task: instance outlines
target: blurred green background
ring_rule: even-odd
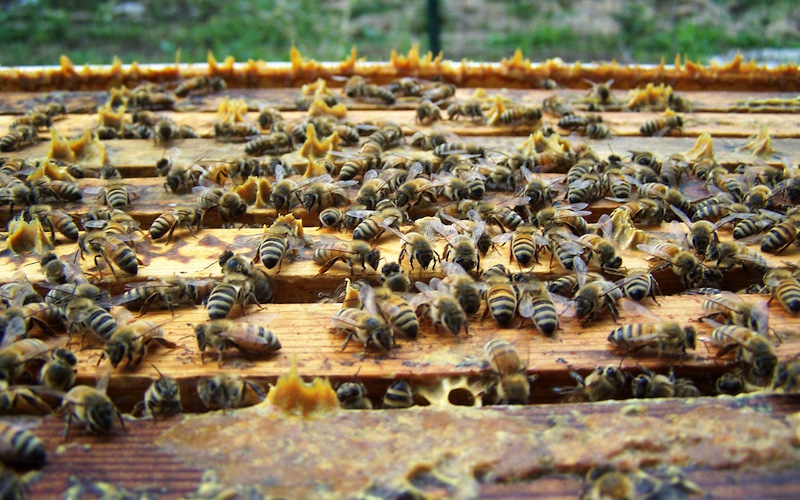
[[[405,53],[414,41],[428,51],[426,1],[310,0],[178,0],[115,1],[111,0],[0,0],[3,46],[0,56],[1,65],[57,64],[59,55],[66,54],[76,63],[110,63],[114,54],[126,62],[172,62],[179,47],[182,62],[205,62],[207,50],[212,50],[218,59],[231,54],[239,61],[248,59],[287,60],[292,43],[306,56],[321,60],[344,59],[353,44],[371,60],[387,60],[392,48]],[[670,63],[677,52],[704,63],[718,55],[722,61],[737,49],[764,62],[800,61],[800,1],[686,0],[671,2],[651,0],[544,0],[536,2],[511,1],[439,0],[441,47],[446,59],[496,60],[511,55],[518,46],[528,58],[538,62],[556,56],[568,61],[616,60],[620,62],[657,63],[663,55]],[[778,51],[758,51],[765,48],[782,48]]]

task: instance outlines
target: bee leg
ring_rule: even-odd
[[[329,270],[339,259],[341,258],[337,257],[332,259],[322,266],[318,272],[316,276],[319,276],[323,274]]]
[[[71,423],[73,413],[71,409],[70,408],[66,418],[66,422],[64,430],[62,434],[62,440],[66,440],[69,430]]]
[[[223,349],[220,349],[218,352],[218,367],[222,367],[223,363]]]
[[[122,428],[125,432],[126,433],[128,433],[127,429],[125,425],[124,419],[121,413],[115,408],[115,412],[118,418]]]
[[[344,351],[349,342],[353,336],[354,334],[354,332],[350,332],[345,339],[344,343],[342,344],[341,351]]]

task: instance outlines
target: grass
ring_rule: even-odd
[[[355,43],[361,55],[374,59],[387,59],[393,48],[403,51],[416,41],[427,47],[425,2],[357,0],[230,0],[223,2],[207,0],[165,2],[161,0],[10,0],[0,14],[0,24],[5,32],[0,65],[56,64],[60,55],[65,53],[75,62],[109,63],[115,54],[125,61],[172,62],[179,47],[182,61],[202,62],[210,49],[219,58],[232,54],[236,59],[287,60],[293,43],[304,55],[325,61],[344,58]],[[604,1],[583,0],[538,2],[509,0],[487,3],[476,0],[440,0],[444,56],[451,59],[495,60],[509,55],[518,47],[534,61],[557,56],[567,60],[607,60],[614,58],[623,62],[658,62],[662,56],[669,60],[678,52],[700,61],[730,50],[769,47],[800,47],[800,4],[792,0],[747,3],[742,0],[696,0],[692,5],[706,5],[696,15],[682,7],[688,0],[667,5],[654,0]]]

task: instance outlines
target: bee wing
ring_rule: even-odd
[[[375,293],[373,288],[368,284],[362,284],[359,290],[359,295],[361,302],[366,310],[371,314],[375,315],[379,315],[378,308],[375,299]]]
[[[629,299],[623,298],[619,302],[624,310],[629,314],[634,317],[648,317],[657,320],[661,319],[647,308],[648,307],[643,306],[637,302]]]
[[[687,227],[692,227],[692,222],[690,218],[681,210],[673,205],[669,205],[670,208]]]
[[[421,229],[423,235],[430,239],[434,232],[449,239],[457,235],[458,231],[454,227],[445,225],[437,218],[431,218]]]
[[[22,317],[15,316],[10,319],[3,335],[3,339],[0,343],[0,351],[11,344],[18,339],[23,338],[27,332],[26,326]]]
[[[519,300],[518,305],[518,311],[521,316],[525,318],[529,318],[533,316],[534,310],[532,297],[530,293],[523,293]]]
[[[109,220],[100,219],[96,220],[89,220],[83,223],[85,230],[92,230],[97,229],[99,230],[105,228],[110,222]]]
[[[382,221],[381,224],[384,229],[390,232],[399,238],[406,243],[410,243],[410,242],[406,235],[402,233],[396,229],[386,224]]]
[[[364,219],[380,214],[380,211],[368,210],[350,210],[346,212],[347,217],[348,216],[360,219]]]
[[[758,333],[767,337],[769,330],[769,317],[768,302],[765,300],[760,300],[753,303],[752,316],[758,326]]]
[[[513,232],[505,232],[507,233],[502,233],[493,237],[492,238],[492,242],[499,245],[502,245],[508,242],[513,238],[514,234]]]
[[[737,219],[741,219],[750,218],[756,214],[744,213],[735,213],[735,212],[727,215],[718,220],[712,227],[712,232],[715,231],[726,224],[733,221]],[[755,225],[759,225],[758,221]],[[768,221],[767,224],[771,224]]]
[[[124,325],[129,324],[133,322],[134,318],[133,314],[127,309],[123,308],[120,308],[115,311],[114,316],[115,322],[116,320],[117,325]]]
[[[415,178],[420,174],[424,172],[424,168],[422,164],[418,162],[414,162],[408,170],[408,173],[405,182],[409,182]]]
[[[375,179],[379,178],[379,176],[378,171],[374,169],[371,169],[365,173],[363,177],[363,183],[365,183],[373,179]]]
[[[669,261],[670,259],[669,255],[661,251],[654,245],[642,244],[638,244],[637,248],[643,252],[655,257],[657,257],[663,260]]]
[[[595,225],[601,230],[603,237],[609,240],[613,240],[613,221],[608,214],[602,214]]]
[[[578,282],[579,288],[585,286],[588,272],[588,268],[586,264],[580,257],[576,255],[573,259],[573,268],[578,278]]]
[[[443,260],[440,264],[442,268],[447,276],[460,275],[464,275],[469,276],[469,275],[460,264]]]
[[[420,281],[416,281],[418,282],[415,282],[415,286],[419,291],[423,293],[429,292],[433,289],[432,288],[426,284]]]
[[[279,164],[277,165],[276,165],[274,170],[275,172],[275,184],[279,183],[285,178],[286,174],[286,173],[283,166]]]
[[[526,182],[531,182],[534,178],[532,172],[524,165],[520,167],[520,171],[522,174]]]
[[[96,195],[101,193],[102,192],[104,188],[101,186],[89,186],[89,187],[84,188],[83,193],[87,195]]]
[[[263,234],[259,234],[255,235],[241,235],[235,237],[232,243],[232,248],[248,248],[252,249],[260,243],[263,237]]]

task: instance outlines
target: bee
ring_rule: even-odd
[[[800,314],[800,283],[792,272],[784,269],[769,269],[764,276],[764,282],[771,295],[768,303],[775,299],[783,306],[785,310],[793,314]]]
[[[263,388],[253,382],[234,375],[220,373],[212,377],[200,380],[197,387],[197,393],[206,408],[210,410],[223,410],[247,407],[260,403],[265,397]]]
[[[180,226],[185,226],[193,237],[196,237],[191,226],[200,222],[201,216],[200,210],[195,206],[184,206],[182,207],[176,207],[169,212],[163,213],[156,218],[151,225],[149,231],[152,240],[158,240],[167,234],[167,243],[169,243],[176,228]]]
[[[608,309],[610,315],[615,322],[618,318],[619,314],[616,302],[620,297],[621,293],[614,284],[603,279],[581,284],[573,299],[576,315],[582,325],[583,325],[597,318],[604,309]]]
[[[504,233],[492,239],[494,243],[503,243],[510,240],[511,242],[509,256],[509,263],[516,261],[520,267],[526,267],[530,265],[534,262],[538,262],[538,254],[540,247],[547,245],[547,240],[539,236],[535,225],[528,223],[522,223],[511,233]]]
[[[582,115],[568,114],[559,119],[557,124],[560,128],[571,131],[585,131],[590,124],[598,124],[602,123],[602,116],[598,115]]]
[[[800,385],[800,363],[795,359],[779,363],[775,373],[773,389],[780,389],[786,393],[795,393]]]
[[[411,304],[414,309],[425,308],[427,313],[433,324],[435,331],[438,331],[438,326],[441,324],[455,335],[458,336],[461,329],[465,329],[465,334],[469,336],[467,317],[457,298],[454,297],[447,285],[442,282],[438,282],[436,289],[431,288],[417,281],[416,285],[420,292],[412,299]]]
[[[484,317],[490,313],[492,317],[499,325],[504,327],[508,325],[516,312],[519,296],[517,287],[512,284],[507,276],[493,276],[487,277],[484,275],[481,280],[486,284],[486,288],[484,292],[484,297],[487,306],[484,313]]]
[[[624,385],[626,380],[625,374],[617,367],[611,366],[598,366],[588,375],[585,378],[576,372],[570,370],[570,374],[574,380],[579,384],[575,387],[554,389],[557,393],[566,395],[565,399],[567,403],[593,402],[606,400],[614,398],[615,396]]]
[[[767,271],[768,265],[765,259],[758,253],[746,246],[733,241],[726,241],[718,244],[712,247],[707,256],[710,260],[717,259],[717,268],[728,271],[738,264],[746,271],[762,275]]]
[[[0,151],[5,152],[9,152],[18,150],[28,145],[38,142],[39,138],[36,127],[29,125],[22,125],[15,128],[10,129],[7,134],[0,138]]]
[[[426,201],[432,203],[436,201],[437,193],[437,186],[429,180],[425,178],[413,178],[412,174],[410,171],[407,180],[400,185],[394,192],[393,201],[398,208],[409,209],[413,208]]]
[[[25,333],[22,319],[17,317],[16,319],[12,319],[4,334],[2,344],[0,344],[0,379],[12,383],[20,379],[25,371],[26,365],[29,361],[39,358],[47,352],[50,348],[47,344],[38,339],[32,338],[17,338]]]
[[[542,108],[534,106],[518,106],[506,110],[499,115],[497,120],[500,124],[517,126],[520,125],[537,125],[540,121],[542,117]]]
[[[578,203],[580,204],[545,207],[538,211],[532,219],[531,222],[546,231],[554,227],[563,226],[575,235],[582,235],[587,233],[589,229],[586,220],[582,217],[592,213],[584,209],[588,205],[584,203]]]
[[[293,207],[301,202],[298,189],[298,184],[293,180],[284,178],[286,173],[283,168],[278,166],[275,170],[276,179],[270,197],[270,203],[278,210],[284,209],[289,210]]]
[[[0,462],[13,467],[30,468],[41,468],[47,460],[47,453],[44,444],[35,434],[28,430],[5,422],[0,422]],[[5,497],[9,493],[4,487],[2,490]],[[15,497],[6,497],[7,498],[17,498]],[[24,498],[23,495],[18,498]]]
[[[404,257],[408,255],[412,271],[414,268],[414,260],[418,262],[422,269],[427,270],[430,265],[432,270],[441,259],[438,253],[433,248],[430,241],[430,233],[426,231],[425,234],[416,232],[402,233],[389,226],[385,226],[386,229],[396,235],[403,243],[401,247],[401,251],[398,258],[398,262],[402,264]]]
[[[409,383],[404,380],[396,380],[388,387],[382,401],[382,409],[402,409],[414,406],[414,396],[413,391]]]
[[[345,219],[345,214],[342,208],[330,207],[323,210],[321,210],[318,217],[320,222],[320,227],[326,227],[336,229],[340,229],[344,225]]]
[[[611,138],[613,135],[611,131],[608,126],[602,123],[589,123],[585,130],[586,135],[591,139],[598,140]]]
[[[705,322],[715,328],[710,336],[711,343],[719,347],[715,357],[719,358],[732,351],[736,352],[736,359],[749,367],[753,375],[759,378],[766,379],[771,378],[778,364],[778,360],[771,342],[763,335],[747,327],[735,325],[724,325],[704,317]]]
[[[769,320],[768,307],[767,301],[761,300],[752,303],[745,300],[736,294],[728,292],[724,292],[720,294],[709,296],[702,304],[702,309],[707,313],[706,318],[717,317],[721,317],[727,320],[731,324],[748,328],[765,336],[769,330],[768,324]]]
[[[687,348],[694,349],[696,342],[696,332],[693,326],[683,326],[677,322],[667,321],[668,322],[625,325],[615,329],[608,335],[608,341],[618,348],[627,350],[631,352],[644,348],[652,348],[657,349],[659,353],[668,351],[685,353]]]
[[[168,415],[177,414],[182,412],[182,408],[180,400],[180,392],[177,380],[171,377],[166,377],[153,365],[154,369],[158,372],[159,376],[148,388],[144,395],[143,401],[137,403],[136,409],[141,408],[155,420],[157,415]]]
[[[589,96],[590,100],[594,101],[602,105],[613,103],[613,95],[611,89],[614,79],[609,80],[604,83],[597,83],[587,79],[583,79],[591,86]]]
[[[101,191],[101,198],[106,205],[113,208],[122,207],[131,203],[132,198],[136,196],[130,193],[125,185],[122,181],[113,179],[108,181]]]
[[[162,116],[153,127],[153,135],[155,143],[165,145],[173,140],[181,137],[181,127],[176,124],[171,118]]]
[[[409,144],[414,147],[424,150],[433,150],[438,146],[447,142],[447,138],[440,132],[427,131],[419,130],[413,134],[409,140]]]
[[[662,118],[656,119],[645,122],[640,128],[640,132],[642,135],[653,136],[661,136],[668,135],[673,130],[681,130],[684,124],[681,115],[675,115]]]
[[[215,137],[218,140],[232,141],[246,139],[246,138],[259,135],[259,129],[255,124],[244,122],[238,122],[225,121],[215,123],[213,128]]]
[[[779,254],[788,248],[793,243],[797,240],[798,232],[798,221],[791,217],[775,225],[766,233],[761,241],[760,248],[762,252]]]
[[[769,208],[771,205],[771,199],[772,191],[767,185],[756,185],[750,187],[745,194],[743,201],[745,205],[749,208],[750,212],[755,213],[759,210]]]
[[[602,237],[592,233],[588,233],[577,239],[578,243],[584,246],[589,250],[590,258],[595,259],[602,270],[615,269],[619,269],[622,265],[622,259],[616,252],[616,247],[611,239],[607,237]]]
[[[547,113],[556,116],[561,117],[574,114],[570,105],[565,101],[563,97],[555,95],[551,95],[543,100],[542,108]]]
[[[404,298],[385,287],[380,287],[372,289],[372,295],[378,311],[396,332],[403,334],[407,338],[412,339],[417,337],[419,326],[418,319],[412,307]]]
[[[152,307],[167,308],[174,314],[173,310],[175,306],[198,304],[204,301],[216,284],[215,280],[187,280],[177,277],[172,277],[153,282],[125,284],[127,289],[121,296],[115,298],[111,303],[115,305],[122,305],[129,309],[137,307],[142,315]]]
[[[616,283],[621,286],[623,294],[628,298],[638,302],[650,295],[657,304],[656,293],[661,294],[660,287],[651,272],[645,268],[634,268],[627,271],[626,277]]]
[[[364,343],[364,352],[372,344],[383,351],[391,351],[394,343],[394,339],[391,326],[384,321],[382,317],[375,312],[352,308],[345,308],[338,311],[332,318],[333,328],[338,331],[348,333],[341,349],[345,349],[350,340],[354,337]]]
[[[456,86],[452,84],[440,82],[437,82],[431,87],[421,92],[421,98],[430,100],[434,102],[447,99],[455,95],[456,90]]]
[[[597,171],[592,171],[583,175],[577,180],[569,185],[567,196],[568,201],[572,204],[585,202],[587,203],[597,200],[601,195],[603,188],[603,181],[601,176]]]
[[[64,284],[70,281],[75,281],[79,279],[83,276],[79,268],[74,264],[63,261],[58,256],[51,252],[47,252],[43,256],[40,262],[42,274],[49,283],[58,284]]]
[[[256,252],[256,260],[260,260],[267,269],[273,269],[276,265],[280,267],[290,248],[296,254],[298,249],[305,245],[305,241],[301,222],[295,219],[292,214],[282,216],[279,216],[271,226],[266,230],[257,247]]]
[[[197,195],[197,208],[201,211],[200,224],[206,211],[215,208],[217,209],[222,220],[226,222],[234,218],[242,217],[247,211],[247,205],[240,195],[233,191],[225,191],[220,187],[207,188],[207,187],[198,186],[192,189]]]
[[[482,105],[479,100],[469,100],[465,101],[452,103],[447,109],[448,116],[450,120],[455,120],[461,116],[469,118],[473,120],[485,120],[485,116],[483,112]]]
[[[474,142],[445,142],[433,148],[433,154],[443,158],[453,154],[463,153],[470,155],[476,155],[482,158],[486,156],[486,148],[479,144]]]
[[[358,176],[362,175],[367,170],[367,166],[369,162],[366,158],[358,157],[346,159],[339,172],[339,180],[351,180]],[[370,163],[376,163],[379,161],[376,160]]]
[[[333,206],[342,205],[351,202],[344,188],[354,185],[358,181],[341,181],[333,182],[329,175],[323,175],[323,176],[307,180],[297,188],[304,187],[305,189],[302,198],[302,203],[306,210],[310,211],[315,207],[320,210]],[[357,200],[357,204],[362,202]]]
[[[10,122],[9,129],[15,129],[29,126],[38,129],[52,127],[52,117],[42,112],[35,111],[19,117]]]
[[[109,235],[101,231],[90,231],[83,234],[78,240],[79,252],[82,259],[85,254],[93,255],[95,266],[100,269],[100,260],[104,261],[116,278],[116,273],[112,265],[112,261],[124,272],[131,275],[137,275],[139,262],[133,250],[116,236]]]
[[[212,168],[204,170],[199,164],[179,161],[177,157],[180,154],[176,148],[171,148],[171,159],[163,158],[156,163],[156,168],[159,174],[165,177],[164,188],[166,192],[182,193],[187,191],[201,183],[201,181],[206,180],[210,178],[218,184],[224,183],[224,178],[212,178]]]
[[[248,302],[252,302],[261,305],[255,292],[253,280],[248,276],[230,272],[225,275],[224,280],[216,285],[211,292],[208,298],[207,305],[208,312],[210,320],[216,320],[223,319],[229,316],[234,306],[238,303],[243,311]]]
[[[49,180],[42,178],[31,182],[31,190],[34,196],[32,205],[36,203],[36,199],[42,200],[51,199],[58,201],[76,202],[81,200],[83,196],[77,184],[73,182],[60,180]]]
[[[104,341],[107,341],[113,334],[117,327],[114,317],[105,309],[86,297],[76,297],[69,301],[63,308],[63,314],[67,319],[68,323],[67,327],[67,331],[70,336],[76,328],[82,331],[82,340],[86,332],[92,333]]]
[[[369,210],[373,210],[377,204],[381,199],[385,198],[389,189],[389,184],[385,180],[378,178],[376,170],[369,170],[364,176],[363,182],[356,199],[356,203],[363,205]]]
[[[138,365],[146,354],[148,345],[156,342],[165,347],[175,348],[176,344],[166,340],[163,336],[163,330],[161,326],[150,321],[132,321],[131,313],[126,310],[120,310],[124,315],[118,314],[117,320],[118,326],[108,339],[103,348],[103,353],[98,363],[106,356],[114,369],[126,358],[128,367]]]
[[[457,298],[458,302],[465,314],[471,315],[477,313],[482,302],[481,294],[477,284],[464,268],[457,264],[452,262],[442,261],[441,266],[447,275],[442,282],[451,295]],[[438,277],[431,281],[432,288],[441,288],[438,284]]]
[[[112,429],[115,415],[119,420],[122,427],[127,433],[123,417],[112,401],[106,394],[106,389],[109,378],[107,374],[99,379],[96,387],[81,385],[75,386],[64,395],[60,412],[66,414],[66,424],[63,434],[64,439],[68,435],[69,429],[73,419],[84,424],[87,431],[97,434],[108,434]]]
[[[539,331],[548,336],[552,336],[559,325],[559,320],[554,301],[545,283],[528,274],[519,275],[513,280],[518,283],[517,285],[519,296],[518,310],[520,315],[525,318],[531,318],[534,325]]]
[[[290,152],[293,150],[292,140],[286,132],[278,131],[274,131],[269,134],[263,135],[257,135],[248,141],[245,145],[244,150],[247,155],[258,156],[266,154],[282,154]]]
[[[60,347],[50,351],[50,358],[42,367],[39,373],[38,380],[39,384],[52,389],[63,391],[68,391],[74,384],[77,372],[75,368],[77,361],[76,355],[64,347]]]
[[[349,410],[368,410],[373,408],[372,402],[368,399],[366,387],[354,376],[353,380],[343,383],[336,388],[336,395],[341,408]]]
[[[530,383],[534,377],[527,376],[527,369],[520,359],[516,349],[507,341],[500,339],[492,339],[485,344],[484,351],[486,359],[490,366],[496,379],[486,391],[491,393],[496,391],[497,403],[516,405],[528,403],[530,394]]]
[[[258,116],[257,121],[259,125],[262,129],[270,129],[277,123],[284,121],[282,116],[279,110],[275,108],[271,107],[264,107],[260,112]]]
[[[322,265],[318,275],[324,274],[329,269],[338,261],[346,262],[350,273],[353,274],[353,269],[356,265],[360,265],[365,272],[368,265],[377,271],[380,258],[380,249],[374,249],[366,242],[359,240],[353,240],[349,242],[340,240],[336,240],[332,242],[319,244],[314,248],[313,261],[318,264]]]
[[[203,363],[206,349],[212,349],[218,352],[218,365],[222,365],[223,354],[226,349],[235,348],[244,354],[269,355],[281,349],[281,343],[275,334],[262,326],[222,319],[218,319],[194,326],[196,338],[201,355],[201,359]]]
[[[174,93],[179,97],[186,97],[191,94],[199,95],[224,90],[226,87],[225,81],[220,77],[216,77],[201,75],[182,81],[175,90]]]
[[[663,264],[656,266],[652,270],[662,269],[670,265],[674,273],[680,277],[683,283],[686,288],[693,288],[695,284],[704,282],[704,271],[703,267],[694,255],[680,246],[670,243],[660,243],[655,245],[638,244],[637,248],[663,261]]]
[[[413,287],[413,280],[397,262],[390,262],[382,266],[379,282],[394,292],[407,293],[411,291]]]
[[[584,262],[582,258],[584,250],[575,240],[574,236],[564,228],[555,226],[545,230],[544,237],[547,242],[547,246],[551,254],[551,259],[550,266],[554,257],[558,263],[566,270],[573,270],[574,266],[577,261]]]
[[[349,78],[345,84],[343,89],[346,96],[355,99],[367,100],[380,102],[384,104],[395,104],[395,97],[391,91],[384,87],[373,84],[367,83],[363,77],[357,75]]]
[[[682,378],[680,379],[676,378],[672,369],[668,376],[654,373],[643,367],[643,373],[636,376],[631,383],[633,397],[640,398],[698,397],[702,394],[693,384],[689,379]]]
[[[431,100],[424,100],[417,106],[415,114],[417,122],[423,125],[428,125],[434,122],[442,120],[440,108],[432,103]]]

